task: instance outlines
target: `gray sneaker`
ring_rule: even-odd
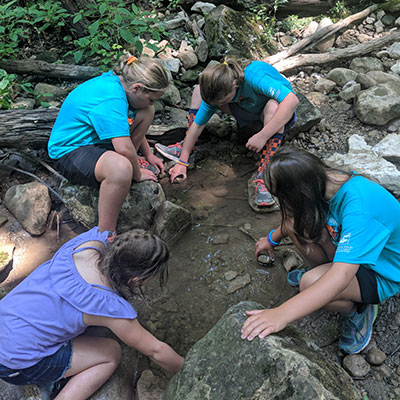
[[[182,141],[175,144],[171,145],[168,146],[157,143],[155,145],[156,150],[163,156],[168,159],[177,162],[181,156],[182,149],[183,143],[183,139]],[[189,158],[189,163],[192,164],[194,163],[194,154],[191,154]]]
[[[156,176],[159,175],[160,171],[159,170],[156,166],[151,165],[146,159],[142,157],[138,157],[138,160],[140,169],[145,169],[149,170],[155,174]]]

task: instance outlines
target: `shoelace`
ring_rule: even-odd
[[[263,192],[268,192],[267,188],[266,188],[264,183],[262,179],[256,179],[252,182],[256,183],[256,189],[258,189],[258,186],[261,185],[260,191]]]
[[[138,158],[138,160],[140,168],[145,168],[149,166],[150,165],[149,162],[142,158]]]

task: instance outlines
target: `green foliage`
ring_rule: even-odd
[[[328,13],[334,22],[339,20],[345,18],[351,14],[351,12],[345,5],[345,4],[344,0],[340,0],[335,3],[335,4],[329,11]]]
[[[0,69],[0,109],[7,109],[11,108],[12,102],[15,95],[15,81],[17,77],[15,74],[8,74],[4,69]]]
[[[287,0],[272,0],[274,1],[268,4],[264,3],[258,5],[250,9],[254,15],[256,20],[262,22],[265,27],[266,25],[267,29],[266,34],[271,37],[273,36],[276,19],[276,13],[279,8],[289,1]]]
[[[150,37],[158,41],[165,35],[165,31],[162,25],[156,25],[156,20],[153,13],[143,10],[132,3],[129,8],[126,8],[126,2],[122,1],[106,0],[97,0],[93,3],[88,3],[86,10],[81,10],[73,19],[74,23],[84,19],[90,22],[88,29],[88,35],[74,41],[75,49],[66,54],[73,54],[76,63],[79,63],[82,59],[96,55],[101,57],[105,65],[112,63],[120,54],[123,48],[130,47],[134,47],[139,55],[143,50],[143,44],[140,39]],[[153,47],[148,42],[147,40],[146,46]]]
[[[54,35],[58,35],[65,25],[65,20],[68,16],[68,14],[58,1],[54,1],[48,0],[44,2],[36,2],[32,1],[27,3],[26,7],[18,6],[17,0],[13,0],[4,4],[0,4],[0,58],[17,57],[24,47],[28,45],[33,40],[41,37],[48,29]]]
[[[291,15],[286,18],[286,19],[282,21],[282,30],[286,32],[290,32],[297,29],[297,30],[301,30],[305,28],[313,19],[312,17],[302,18],[300,18],[296,15]]]

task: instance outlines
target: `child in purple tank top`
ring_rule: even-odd
[[[169,372],[178,372],[184,361],[169,345],[160,341],[139,324],[136,311],[126,299],[133,295],[142,295],[142,285],[158,275],[161,287],[166,281],[169,252],[167,245],[158,237],[146,231],[135,230],[119,235],[113,242],[109,231],[100,232],[97,226],[64,244],[50,260],[41,265],[0,301],[0,377],[7,382],[18,385],[38,384],[44,399],[48,399],[54,383],[64,378],[70,378],[55,398],[87,399],[108,380],[118,365],[121,357],[120,345],[114,339],[98,337],[80,336],[88,326],[106,326],[122,341],[147,356]]]

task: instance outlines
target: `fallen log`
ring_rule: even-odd
[[[7,59],[8,60],[0,59],[0,68],[5,70],[9,73],[24,74],[44,76],[64,80],[86,80],[94,77],[100,75],[102,71],[98,67],[83,66],[67,64],[59,64],[49,63],[39,60],[33,60],[29,59],[16,61]]]
[[[334,24],[325,27],[320,29],[313,34],[301,40],[290,47],[280,52],[266,58],[262,60],[265,61],[272,65],[274,65],[278,62],[289,57],[310,45],[314,45],[321,41],[326,39],[342,29],[359,20],[364,18],[377,9],[377,5],[372,5],[366,9],[356,14],[350,16]]]
[[[309,65],[320,65],[329,63],[344,59],[356,57],[367,54],[380,49],[383,47],[400,40],[400,31],[396,31],[383,37],[343,49],[339,49],[324,53],[318,54],[302,54],[282,60],[274,64],[274,66],[278,71],[283,72],[291,70],[299,67],[303,67]]]
[[[6,110],[0,112],[0,148],[4,147],[13,148],[29,148],[33,149],[46,148],[51,131],[59,111],[59,109],[46,109],[27,110]],[[173,125],[151,125],[148,130],[147,135],[156,142],[157,137],[163,133],[172,131],[181,127]]]
[[[288,0],[288,2],[281,5],[278,9],[277,15],[280,17],[295,14],[299,16],[308,16],[319,15],[325,13],[331,9],[337,2],[337,0]],[[344,5],[348,6],[353,5],[359,3],[359,0],[344,0]]]

